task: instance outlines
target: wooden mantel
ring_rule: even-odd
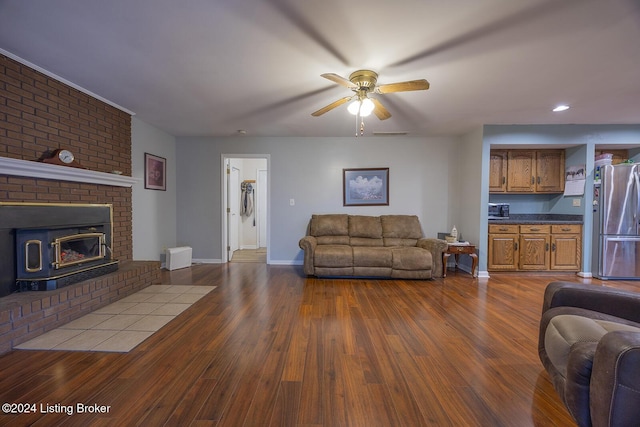
[[[127,187],[131,187],[140,180],[139,179],[121,175],[94,171],[33,161],[29,161],[4,157],[0,157],[0,175],[7,175],[27,177],[76,182],[90,183],[110,186]]]

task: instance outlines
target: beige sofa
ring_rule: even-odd
[[[355,276],[384,277],[410,279],[429,279],[435,277],[442,277],[442,253],[448,247],[445,241],[433,238],[424,238],[418,217],[414,215],[396,215],[366,216],[342,214],[314,214],[310,221],[307,235],[299,241],[300,248],[304,250],[304,273],[308,275],[323,276]]]

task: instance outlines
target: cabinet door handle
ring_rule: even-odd
[[[529,230],[534,231],[540,231],[540,229],[538,228],[532,228]]]
[[[567,232],[571,230],[570,228],[562,228],[561,230],[565,232]]]
[[[540,184],[541,180],[541,179],[538,175],[537,180],[537,184]]]
[[[549,251],[549,245],[550,244],[546,243],[545,248],[546,251]]]
[[[552,245],[552,251],[554,251],[555,253],[556,249],[556,245],[554,242]]]
[[[532,176],[531,179],[531,184],[535,184],[535,177]]]
[[[516,241],[514,244],[514,250],[517,251],[518,249],[518,244]]]
[[[502,178],[502,184],[505,184],[506,182],[506,178],[504,175]]]

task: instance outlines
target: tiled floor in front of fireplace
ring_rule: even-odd
[[[138,292],[19,345],[14,349],[29,350],[62,350],[85,351],[128,352],[146,339],[217,286],[152,285]]]

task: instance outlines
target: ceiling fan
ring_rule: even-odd
[[[381,120],[386,120],[392,116],[377,98],[369,98],[369,93],[383,94],[408,91],[425,90],[429,89],[429,85],[428,81],[424,79],[379,85],[377,85],[378,74],[370,70],[358,70],[350,74],[348,79],[333,73],[325,73],[320,76],[351,89],[355,94],[340,99],[312,113],[311,115],[317,117],[349,101],[353,101],[348,107],[349,112],[355,115],[366,116],[372,112]]]

